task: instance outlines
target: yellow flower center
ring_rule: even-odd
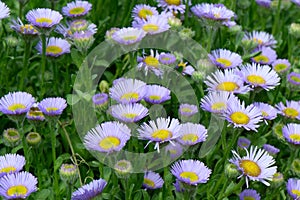
[[[28,189],[23,185],[15,185],[17,186],[12,186],[8,189],[6,193],[7,193],[8,196],[25,196],[27,193]]]
[[[158,68],[159,64],[159,63],[158,59],[152,56],[147,56],[144,60],[145,64],[152,67]]]
[[[291,192],[296,195],[298,196],[296,197],[300,197],[300,190],[294,189],[292,189]]]
[[[183,172],[180,174],[180,178],[181,177],[185,179],[190,179],[188,180],[192,183],[198,181],[199,177],[198,176],[195,172]]]
[[[226,91],[231,92],[236,90],[240,88],[239,87],[235,82],[222,82],[224,83],[220,83],[217,87],[217,90]]]
[[[216,13],[215,12],[214,17],[218,19],[219,18],[221,17],[220,13]]]
[[[10,173],[16,171],[16,168],[12,166],[7,166],[9,167],[5,167],[1,169],[0,168],[0,173]]]
[[[232,64],[233,63],[229,60],[224,58],[217,58],[216,61],[221,64],[224,65],[225,68],[231,66]]]
[[[269,116],[267,112],[263,111],[261,111],[263,117],[265,117]]]
[[[130,119],[132,119],[136,117],[137,116],[139,115],[135,113],[126,113],[122,115],[125,116],[123,117]]]
[[[246,196],[242,199],[245,200],[254,200],[256,199],[250,196]]]
[[[107,150],[111,149],[120,145],[120,139],[116,137],[110,136],[107,137],[103,139],[99,142],[99,146],[103,149]]]
[[[63,52],[61,51],[63,51],[61,47],[52,45],[51,46],[47,46],[46,51],[46,53],[50,54],[48,53],[55,54],[59,54]]]
[[[127,41],[132,40],[136,40],[137,38],[137,36],[133,35],[131,36],[125,36],[124,35],[123,40]]]
[[[187,113],[193,112],[192,111],[192,109],[188,108],[182,108],[181,111]]]
[[[74,8],[69,10],[69,14],[74,15],[76,14],[80,14],[84,13],[85,9],[84,7],[76,7]]]
[[[261,45],[263,42],[261,39],[253,38],[253,41]]]
[[[150,95],[149,98],[151,100],[160,100],[161,98],[161,96],[155,95]]]
[[[43,115],[44,114],[40,111],[29,111],[28,115],[29,113],[29,116],[38,117],[42,117]]]
[[[250,120],[251,119],[247,116],[249,115],[247,115],[242,112],[234,112],[230,117],[233,122],[237,124],[248,124]]]
[[[165,2],[169,5],[174,5],[179,6],[181,4],[181,0],[165,0]]]
[[[147,178],[144,178],[143,184],[144,182],[144,184],[149,186],[153,188],[155,187],[155,185],[154,181],[151,180]]]
[[[173,149],[172,149],[168,151],[171,153],[169,154],[176,155],[177,154],[177,150]]]
[[[159,30],[159,26],[155,24],[147,24],[143,26],[142,29],[147,32],[154,32]]]
[[[292,108],[285,108],[283,111],[284,114],[288,117],[292,118],[296,118],[299,114],[299,113],[296,109]]]
[[[122,95],[121,99],[131,100],[132,99],[138,100],[139,96],[139,94],[135,92],[130,92],[128,93],[124,93],[126,94]]]
[[[182,140],[185,141],[196,142],[198,140],[198,136],[196,134],[192,133],[188,134],[186,134],[181,137]]]
[[[25,109],[27,107],[23,104],[16,103],[11,105],[7,108],[9,109],[7,110],[14,111],[21,109]]]
[[[40,18],[37,18],[36,21],[38,23],[44,23],[51,24],[52,22],[52,20],[48,18],[42,18],[44,17]]]
[[[250,75],[246,77],[248,78],[247,79],[250,83],[254,84],[258,84],[259,85],[264,84],[266,83],[265,79],[261,76],[257,75]]]
[[[159,140],[163,141],[171,137],[172,137],[172,132],[171,132],[167,130],[161,129],[163,130],[158,130],[152,133],[152,137],[155,139],[161,139]]]
[[[267,56],[261,55],[257,55],[259,56],[256,56],[253,58],[255,61],[259,63],[259,62],[262,63],[268,63],[269,62],[269,58]]]
[[[296,82],[300,83],[300,78],[296,76],[291,76],[290,79]]]
[[[219,102],[212,104],[211,109],[214,110],[218,111],[226,109],[226,104],[223,102]]]
[[[177,68],[182,68],[183,71],[185,69],[187,64],[183,62],[180,62],[177,66],[179,67]]]
[[[144,9],[142,9],[138,12],[138,16],[143,19],[146,19],[147,16],[152,16],[153,14],[153,12],[151,10],[143,8]]]
[[[243,170],[244,174],[254,177],[258,177],[261,173],[261,170],[257,163],[253,161],[249,160],[244,160],[240,161],[239,165]]]
[[[288,66],[284,64],[280,63],[281,64],[278,64],[274,66],[274,70],[277,72],[280,72],[288,68]]]
[[[50,107],[46,108],[46,110],[47,112],[56,111],[59,109],[55,107]]]
[[[289,139],[292,139],[294,141],[300,142],[300,135],[298,134],[292,134],[288,136],[291,138]]]
[[[32,31],[37,32],[37,30],[35,30],[33,26],[30,24],[26,24],[22,26],[21,25],[20,30],[22,32],[27,31],[31,31],[34,30]]]

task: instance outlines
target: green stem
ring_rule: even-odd
[[[26,140],[25,134],[23,130],[23,120],[20,124],[20,122],[15,122],[17,123],[17,127],[20,135],[22,139],[22,142],[24,154],[26,160],[25,169],[27,171],[29,171],[30,165],[29,150],[27,145]]]
[[[43,32],[41,35],[42,45],[42,53],[41,68],[41,96],[45,95],[44,94],[45,89],[44,86],[45,69],[46,65],[46,36]]]
[[[20,0],[19,2],[19,17],[22,21],[23,16],[22,12],[23,10],[23,4]]]
[[[72,190],[72,185],[70,184],[68,184],[67,193],[67,200],[71,200]]]
[[[20,90],[24,90],[24,83],[25,85],[26,87],[25,80],[27,78],[28,74],[28,62],[30,53],[31,45],[31,41],[26,39],[24,41],[24,49],[23,66],[23,72],[21,77],[20,86],[19,85],[20,89]]]
[[[281,1],[282,0],[278,0],[277,12],[276,13],[275,20],[273,24],[272,35],[276,35],[275,34],[277,31],[277,26],[279,25],[280,15],[281,11],[280,13]]]
[[[56,153],[56,137],[57,129],[56,127],[54,132],[53,132],[50,130],[54,127],[52,125],[56,124],[54,123],[49,121],[49,126],[51,141],[52,152],[53,168],[54,169],[53,174],[53,185],[54,195],[57,195],[58,193],[58,177],[55,169]]]
[[[59,92],[57,83],[59,79],[57,67],[57,65],[55,61],[53,63],[52,61],[53,75],[54,89],[56,95],[59,95]]]

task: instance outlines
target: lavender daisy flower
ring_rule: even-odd
[[[286,59],[279,59],[275,60],[272,64],[272,68],[278,73],[283,73],[290,69],[291,65],[290,62]]]
[[[34,104],[27,113],[26,116],[26,117],[28,120],[37,121],[44,121],[45,119],[45,118],[42,112],[38,107],[37,104]]]
[[[128,28],[123,28],[114,32],[112,36],[112,39],[118,43],[120,44],[129,45],[139,42],[143,39],[146,34],[146,32],[145,31],[138,28],[134,28],[130,27]]]
[[[34,26],[38,28],[50,28],[60,23],[60,22],[63,18],[61,14],[59,12],[46,8],[40,8],[29,11],[26,15],[26,19]]]
[[[256,190],[252,189],[246,189],[242,191],[239,195],[240,200],[259,200],[261,199],[260,195]]]
[[[148,16],[158,15],[159,14],[156,8],[157,7],[153,7],[145,4],[139,4],[135,5],[135,6],[132,11],[132,17],[135,19],[146,19],[147,15]]]
[[[277,43],[277,42],[274,37],[274,36],[266,32],[260,31],[254,31],[252,32],[247,32],[242,40],[243,41],[252,41],[256,43],[257,43],[257,45],[261,47],[263,46],[267,47],[271,47],[274,48]]]
[[[208,56],[209,58],[213,64],[220,68],[227,69],[233,68],[237,67],[241,65],[243,61],[240,55],[238,54],[225,49],[219,49],[212,51],[210,55],[209,53]]]
[[[299,145],[300,143],[300,124],[291,123],[286,125],[282,128],[282,132],[285,139],[290,143],[295,145]]]
[[[148,109],[141,104],[117,104],[119,105],[114,105],[110,107],[112,116],[117,119],[123,122],[130,123],[137,122],[148,115]]]
[[[201,124],[185,123],[186,124],[182,124],[179,133],[180,131],[180,137],[176,140],[179,142],[184,145],[194,145],[198,143],[206,141],[207,136],[207,129],[202,125]]]
[[[247,64],[241,67],[241,69],[240,73],[243,77],[244,81],[253,87],[258,87],[262,88],[267,91],[276,88],[274,87],[280,84],[280,78],[276,72],[270,67],[266,65],[262,65],[254,63],[250,64],[247,63]]]
[[[12,22],[11,28],[17,32],[23,35],[38,35],[38,31],[30,24],[23,24],[23,23],[18,17],[18,21],[14,20]]]
[[[244,86],[244,82],[242,78],[238,75],[236,70],[225,69],[224,71],[218,70],[209,76],[208,76],[204,82],[207,86],[208,87],[208,91],[225,91],[233,93],[239,93],[244,94],[251,90],[248,86]]]
[[[110,97],[120,103],[126,104],[129,103],[135,103],[139,101],[144,98],[146,91],[146,83],[145,83],[142,81],[134,79],[127,79],[119,82],[111,88],[110,87],[109,93]]]
[[[131,25],[135,28],[141,29],[148,33],[148,34],[152,35],[167,31],[170,27],[168,23],[168,18],[164,15],[155,15],[151,16],[147,16],[146,20],[144,19],[136,21]]]
[[[281,102],[276,105],[275,107],[279,110],[279,114],[283,115],[284,116],[292,119],[296,119],[300,120],[300,110],[299,103],[296,101],[291,100],[291,101],[286,100],[286,106]]]
[[[247,188],[248,188],[248,180],[257,181],[259,181],[263,183],[267,186],[271,185],[267,182],[272,180],[273,176],[276,172],[277,168],[277,166],[271,166],[276,163],[275,162],[274,158],[268,154],[269,153],[262,149],[257,149],[257,147],[250,146],[250,150],[249,152],[246,148],[247,155],[242,157],[239,156],[236,151],[232,151],[234,157],[228,161],[232,163],[237,166],[237,167],[241,172],[242,173],[239,178],[240,178],[245,175]]]
[[[291,0],[291,2],[292,2],[298,6],[300,6],[300,0]],[[300,195],[299,194],[299,196],[300,196]]]
[[[169,154],[171,159],[174,160],[178,158],[183,154],[183,150],[184,150],[181,144],[180,144],[176,142],[173,143],[175,144],[171,144],[171,143],[166,146],[165,151],[168,155]]]
[[[84,16],[92,9],[92,4],[87,1],[82,1],[76,0],[75,2],[71,2],[66,5],[66,6],[62,8],[62,12],[64,15],[72,18]]]
[[[4,3],[0,1],[0,20],[6,18],[10,15],[10,10],[5,3]]]
[[[273,0],[256,0],[256,3],[261,6],[268,8],[270,8],[272,1]]]
[[[250,146],[251,142],[249,139],[243,137],[239,137],[237,143],[240,148],[245,149],[243,148],[248,148]]]
[[[72,39],[75,33],[79,34],[82,32],[89,32],[93,34],[93,35],[97,32],[97,28],[95,24],[91,23],[86,20],[82,19],[78,19],[67,23],[67,26],[61,25],[61,24],[57,26],[55,31],[61,34],[65,37]]]
[[[84,143],[87,149],[102,152],[111,153],[115,151],[119,151],[125,146],[131,135],[130,134],[131,130],[125,125],[121,123],[117,122],[106,122],[99,125],[98,125],[87,133],[84,138]]]
[[[138,57],[137,59],[138,63],[137,67],[138,69],[142,69],[142,67],[145,71],[145,75],[149,74],[148,73],[148,71],[152,71],[157,76],[162,76],[163,74],[163,70],[159,68],[161,64],[159,60],[160,55],[157,50],[154,52],[151,48],[150,53],[150,55],[145,55],[142,57]]]
[[[192,75],[195,70],[194,69],[191,65],[188,65],[188,62],[183,62],[182,60],[178,63],[180,64],[177,64],[176,68],[181,72],[182,72],[183,75]]]
[[[21,171],[24,166],[26,161],[25,162],[25,157],[17,154],[5,154],[4,156],[0,156],[0,177],[1,177],[8,174],[15,173]]]
[[[183,0],[157,0],[158,4],[158,7],[160,7],[164,9],[164,11],[169,12],[173,12],[177,14],[178,12],[182,14],[185,13],[185,6],[182,1]]]
[[[108,94],[104,93],[97,93],[99,94],[95,94],[92,98],[93,104],[97,106],[101,106],[107,104],[108,102]]]
[[[66,100],[60,97],[57,97],[53,98],[46,98],[41,101],[38,105],[38,108],[42,111],[44,115],[49,116],[57,116],[62,114],[63,110],[67,107]]]
[[[300,179],[293,178],[289,178],[287,183],[286,186],[288,193],[292,199],[296,200],[300,198]],[[300,2],[299,5],[300,7]]]
[[[198,107],[196,105],[186,104],[180,104],[179,109],[179,114],[182,116],[190,117],[191,116],[197,113],[198,113]]]
[[[172,92],[169,89],[162,86],[156,85],[147,85],[146,88],[146,93],[144,97],[144,100],[149,103],[155,104],[159,104],[164,102],[170,99],[171,99],[170,93]]]
[[[33,104],[35,103],[35,99],[33,98],[31,94],[24,92],[15,92],[11,93],[11,92],[1,98],[0,101],[0,111],[5,114],[10,115],[19,115],[27,113]]]
[[[200,105],[202,109],[212,113],[217,113],[221,114],[224,113],[227,108],[227,106],[229,102],[238,101],[238,98],[231,93],[223,91],[219,91],[221,92],[210,92],[205,96],[201,99],[201,105]]]
[[[211,175],[211,170],[201,162],[197,160],[182,160],[177,162],[171,166],[171,173],[180,181],[189,185],[196,185],[200,183],[206,183],[209,179],[210,173]]]
[[[276,60],[277,56],[276,51],[275,52],[272,48],[268,47],[262,47],[258,49],[253,52],[254,53],[260,51],[262,52],[258,55],[252,58],[251,57],[252,62],[258,63],[261,64],[271,64]]]
[[[27,198],[30,194],[36,191],[37,191],[37,178],[32,175],[31,173],[27,172],[17,172],[19,173],[11,174],[7,175],[1,178],[0,179],[0,196],[2,196],[6,199],[23,199]]]
[[[149,140],[149,141],[145,147],[146,148],[151,142],[155,142],[155,146],[154,149],[157,149],[158,152],[160,152],[159,148],[159,144],[162,143],[168,142],[173,143],[172,140],[174,140],[180,137],[180,130],[181,126],[178,119],[162,118],[157,118],[154,122],[154,120],[149,121],[147,125],[147,123],[143,123],[138,130],[139,134],[139,138],[143,140]]]
[[[118,83],[123,81],[126,80],[127,80],[127,78],[121,77],[119,78],[114,80],[112,84],[114,86],[118,84]]]
[[[288,73],[287,79],[288,77],[288,82],[294,85],[299,86],[300,84],[300,73],[292,72],[289,74]]]
[[[46,47],[46,55],[52,57],[58,57],[64,54],[69,53],[70,53],[70,50],[71,46],[68,41],[60,38],[51,37],[50,39],[49,37]],[[36,49],[40,52],[38,53],[42,54],[42,41],[41,41],[37,44]]]
[[[176,56],[174,54],[168,53],[161,53],[159,56],[159,61],[161,64],[168,65],[174,64],[176,61]]]
[[[263,149],[269,153],[271,155],[275,155],[280,152],[280,149],[277,148],[269,144],[264,144],[263,147]]]
[[[87,31],[82,31],[73,33],[71,39],[73,43],[79,51],[85,51],[85,52],[90,48],[94,41],[95,40],[93,36],[94,36],[94,32],[90,30],[85,30]]]
[[[143,187],[149,189],[157,189],[162,187],[164,183],[164,181],[159,174],[151,171],[149,171],[144,174],[144,176]]]
[[[272,106],[268,104],[260,102],[254,102],[253,105],[259,109],[261,111],[263,119],[264,119],[267,124],[266,120],[272,120],[276,118],[278,113],[278,110]]]
[[[85,200],[92,199],[96,197],[101,194],[104,188],[106,187],[107,183],[105,180],[100,178],[101,179],[95,180],[94,180],[88,184],[84,185],[78,189],[74,192],[72,194],[72,200]]]
[[[237,102],[229,102],[227,110],[226,110],[224,115],[226,120],[230,123],[235,127],[242,127],[247,130],[252,130],[257,132],[257,128],[259,127],[258,123],[262,120],[262,115],[260,110],[253,105],[248,105],[250,106],[245,107],[245,102],[240,103],[239,101]]]

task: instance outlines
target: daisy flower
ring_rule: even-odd
[[[98,125],[87,133],[84,138],[84,143],[86,147],[90,150],[93,150],[101,152],[105,152],[110,153],[114,151],[119,151],[125,146],[131,135],[130,134],[131,130],[125,125],[121,123],[117,122],[106,122],[99,125]]]
[[[184,75],[192,75],[195,70],[194,69],[191,65],[188,65],[188,62],[183,62],[182,60],[177,64],[176,68]]]
[[[276,51],[275,52],[272,48],[268,47],[262,47],[258,49],[253,52],[254,53],[260,51],[262,52],[258,55],[252,58],[251,57],[252,62],[258,63],[261,64],[271,64],[276,60],[277,56]]]
[[[273,0],[256,0],[256,3],[261,6],[268,8],[270,8],[272,1]]]
[[[58,57],[64,54],[69,53],[70,53],[70,50],[71,46],[67,40],[59,38],[51,37],[50,39],[49,37],[46,47],[46,55],[52,57]],[[39,42],[36,47],[40,54],[42,54],[42,41],[39,41]]]
[[[207,86],[208,87],[208,91],[225,91],[233,93],[239,93],[244,94],[251,90],[248,86],[244,86],[244,82],[242,78],[237,74],[237,71],[228,69],[224,70],[225,71],[218,70],[208,76],[204,82]]]
[[[140,127],[138,130],[139,134],[139,138],[143,140],[149,140],[149,141],[145,147],[146,148],[151,142],[155,142],[155,146],[154,149],[157,149],[158,152],[160,152],[159,148],[159,144],[162,143],[168,142],[173,143],[172,140],[174,140],[180,137],[180,130],[181,126],[178,119],[162,118],[157,118],[156,120],[152,120],[148,122],[148,124],[144,122]]]
[[[276,172],[277,168],[277,166],[271,166],[276,163],[273,157],[269,155],[269,153],[262,149],[259,149],[256,147],[251,146],[249,152],[246,148],[245,150],[247,154],[246,156],[240,157],[240,155],[238,155],[236,151],[232,151],[233,155],[233,158],[229,160],[232,163],[237,166],[237,167],[242,174],[239,178],[240,178],[245,175],[247,188],[248,188],[248,180],[257,181],[259,181],[263,183],[267,186],[271,185],[267,182],[272,180],[273,176]]]
[[[108,94],[104,93],[99,93],[95,94],[92,98],[93,104],[97,106],[101,106],[107,104],[108,102]]]
[[[279,59],[275,60],[272,64],[272,66],[273,70],[274,70],[278,73],[282,73],[285,72],[290,69],[291,65],[289,61],[286,59]]]
[[[19,173],[9,174],[1,178],[0,179],[0,196],[2,196],[6,199],[23,199],[27,198],[30,194],[36,191],[37,191],[37,178],[32,175],[31,173],[27,172],[17,172]]]
[[[263,147],[263,149],[269,153],[270,155],[274,155],[280,152],[280,149],[277,148],[269,144],[264,144]]]
[[[243,148],[248,148],[250,146],[251,142],[249,139],[243,137],[239,137],[237,143],[240,148],[245,149]]]
[[[185,13],[185,6],[182,1],[183,0],[157,0],[158,3],[158,7],[160,7],[164,9],[164,11],[168,12],[172,12],[173,14],[173,12],[177,14],[178,12],[182,14]]]
[[[274,37],[274,36],[266,32],[260,31],[253,31],[251,32],[247,32],[242,40],[243,41],[251,41],[255,42],[259,46],[271,47],[274,48],[277,43],[277,42]]]
[[[170,93],[172,92],[169,89],[159,85],[147,85],[146,88],[146,93],[144,97],[144,100],[149,103],[155,104],[159,104],[164,102],[170,99],[171,99]]]
[[[198,143],[206,141],[207,136],[207,130],[203,125],[199,124],[189,123],[184,123],[186,124],[182,124],[179,133],[180,131],[180,137],[176,140],[179,142],[184,145],[194,145]]]
[[[243,61],[240,55],[238,54],[225,49],[219,49],[212,51],[208,56],[212,63],[216,66],[220,68],[227,69],[233,68],[237,67],[241,65]]]
[[[292,72],[289,74],[288,73],[287,79],[288,77],[288,82],[294,85],[299,86],[300,84],[300,73]]]
[[[110,88],[109,93],[110,97],[120,103],[126,104],[127,103],[135,103],[139,101],[144,98],[146,91],[146,83],[145,83],[142,81],[134,79],[127,79],[122,81],[121,81],[114,85]]]
[[[66,100],[60,97],[51,98],[50,96],[50,98],[46,98],[41,101],[38,105],[38,108],[42,111],[44,115],[49,116],[57,116],[62,114],[63,110],[67,107]]]
[[[75,2],[71,2],[66,5],[66,6],[62,8],[62,12],[64,15],[72,18],[84,16],[92,9],[92,4],[87,1],[82,1],[76,0]]]
[[[5,154],[4,156],[0,156],[0,177],[1,177],[7,174],[15,173],[21,171],[24,166],[26,161],[25,162],[25,157],[17,154]]]
[[[296,200],[300,198],[300,179],[293,178],[289,178],[287,183],[286,186],[288,193],[292,199]]]
[[[27,111],[26,118],[29,120],[37,121],[41,121],[45,120],[45,118],[42,112],[38,107],[37,104],[33,104],[33,105],[28,112]]]
[[[157,15],[147,16],[145,21],[145,19],[144,19],[136,21],[132,24],[132,27],[136,28],[141,29],[151,35],[157,34],[169,30],[170,26],[168,23],[168,18],[164,15],[160,14],[162,15]]]
[[[127,28],[123,28],[114,32],[112,35],[112,39],[118,43],[120,44],[129,45],[139,42],[145,37],[146,33],[144,30],[138,28],[134,28],[131,27]]]
[[[247,64],[241,67],[240,73],[243,77],[244,81],[253,87],[260,87],[267,91],[271,89],[272,89],[276,88],[274,87],[280,84],[280,79],[277,73],[270,67],[266,65],[262,65],[254,63],[250,64],[247,63]]]
[[[239,195],[240,200],[259,200],[261,199],[260,195],[256,190],[252,189],[246,189],[242,191]]]
[[[85,32],[87,31],[93,34],[94,34],[97,32],[97,28],[95,24],[91,23],[86,20],[82,19],[78,19],[70,22],[67,22],[67,26],[61,25],[61,24],[56,27],[55,31],[61,34],[65,37],[71,38],[72,39],[75,33]]]
[[[211,175],[211,170],[201,162],[197,160],[182,160],[175,163],[171,166],[171,173],[180,181],[187,184],[192,185],[196,185],[200,183],[206,183],[209,179],[210,173]]]
[[[150,55],[145,55],[142,57],[137,57],[137,61],[138,63],[137,67],[138,69],[142,69],[142,67],[145,71],[145,75],[147,75],[148,71],[153,71],[156,76],[160,76],[163,75],[163,71],[164,70],[160,69],[161,64],[159,60],[160,55],[157,50],[154,52],[151,48],[150,53]]]
[[[18,21],[14,20],[12,22],[11,28],[17,32],[24,35],[38,35],[38,31],[30,24],[23,24],[23,23],[18,17]]]
[[[95,197],[96,197],[101,194],[104,188],[106,187],[107,183],[105,180],[100,178],[101,179],[95,180],[94,180],[91,182],[85,185],[84,185],[78,189],[74,192],[72,194],[72,200],[79,200],[88,199],[92,199]]]
[[[149,16],[157,15],[159,14],[156,8],[157,7],[153,7],[145,4],[139,4],[135,5],[135,6],[132,11],[132,16],[134,19],[138,19],[143,20],[141,19],[146,19],[148,15]]]
[[[171,159],[174,160],[178,158],[183,154],[183,150],[184,150],[181,144],[180,144],[176,142],[173,143],[175,144],[171,144],[171,143],[166,146],[165,151],[168,155],[169,154]]]
[[[291,123],[286,125],[282,128],[282,133],[284,137],[288,142],[292,144],[299,145],[300,143],[300,124]]]
[[[176,56],[174,54],[168,53],[161,53],[159,56],[159,61],[161,64],[168,65],[174,64],[176,61]]]
[[[201,99],[201,103],[200,105],[203,110],[213,113],[217,113],[222,114],[227,108],[228,103],[234,101],[238,101],[238,98],[231,93],[223,91],[217,92],[213,92],[215,91],[211,92],[210,92],[205,96]]]
[[[0,1],[0,20],[6,18],[10,15],[10,10],[5,3],[4,3]]]
[[[227,109],[224,115],[226,120],[234,126],[234,128],[238,127],[242,127],[247,130],[252,130],[257,132],[257,128],[259,127],[258,123],[262,120],[262,115],[260,110],[253,105],[248,105],[250,106],[245,107],[245,102],[240,103],[239,101],[235,102],[229,102]]]
[[[61,14],[59,12],[46,8],[40,8],[29,11],[26,15],[26,19],[34,26],[38,28],[50,28],[60,23],[60,22],[63,18]]]
[[[79,170],[77,166],[73,164],[62,164],[59,170],[60,177],[62,180],[68,184],[75,184],[76,180],[77,180],[79,175],[78,174]]]
[[[10,115],[19,115],[27,113],[33,104],[35,103],[35,99],[33,98],[31,94],[24,92],[15,92],[11,93],[11,92],[1,98],[0,101],[0,111],[5,114]]]
[[[279,113],[280,114],[284,116],[292,119],[296,119],[300,120],[300,111],[299,102],[291,100],[291,101],[286,100],[286,106],[281,102],[275,106],[278,109]]]
[[[123,122],[130,123],[137,122],[148,115],[148,109],[141,104],[137,104],[139,103],[135,104],[123,104],[113,105],[110,107],[112,116],[117,119]]]
[[[157,189],[162,187],[164,183],[164,181],[159,174],[154,172],[149,171],[144,174],[144,176],[143,187],[149,189]]]
[[[197,113],[198,113],[198,107],[196,105],[188,104],[180,104],[179,109],[178,111],[181,116],[184,116],[189,117]]]
[[[272,106],[268,104],[260,102],[254,102],[253,105],[259,109],[261,111],[263,119],[266,120],[272,120],[276,118],[278,113],[278,110]]]

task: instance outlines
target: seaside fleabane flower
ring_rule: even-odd
[[[110,153],[114,152],[115,151],[119,151],[124,147],[131,136],[130,134],[131,130],[124,124],[117,122],[106,122],[99,125],[89,131],[88,132],[84,137],[84,145],[85,145],[87,149],[101,152]]]
[[[62,16],[59,12],[46,8],[39,8],[29,11],[26,15],[26,19],[34,26],[38,28],[51,28],[56,25],[60,23],[60,22],[63,18]]]
[[[188,104],[180,104],[178,111],[179,115],[181,116],[190,117],[194,115],[198,112],[198,107],[196,105]]]
[[[156,76],[161,76],[163,75],[163,71],[161,68],[161,64],[159,60],[160,54],[159,55],[158,51],[154,51],[152,48],[149,55],[145,54],[141,57],[137,57],[138,64],[137,67],[138,69],[142,69],[145,71],[145,75],[149,74],[148,73],[148,71],[152,71]]]
[[[272,64],[272,68],[278,73],[283,73],[290,69],[291,65],[290,62],[286,59],[279,59],[275,60]]]
[[[240,55],[238,54],[225,49],[218,49],[213,51],[208,55],[208,56],[212,63],[219,68],[226,69],[234,68],[239,66],[241,65],[243,61]]]
[[[6,4],[0,1],[0,20],[5,18],[9,17],[10,13],[10,9],[8,8]]]
[[[112,34],[111,38],[115,41],[120,44],[129,45],[139,42],[145,37],[146,33],[144,30],[138,28],[134,28],[130,27],[128,28],[123,28],[119,30],[117,30]]]
[[[135,6],[132,11],[132,16],[134,19],[138,19],[143,20],[141,19],[146,19],[147,16],[157,15],[159,14],[156,8],[157,7],[153,7],[145,4],[139,4],[135,5]]]
[[[192,66],[187,63],[189,62],[185,62],[181,60],[177,65],[176,68],[177,69],[184,75],[189,75],[191,76],[195,70]]]
[[[262,52],[258,55],[252,58],[251,57],[252,62],[253,62],[261,64],[269,65],[273,63],[277,58],[277,56],[276,51],[269,47],[261,47],[253,51],[253,53],[261,51]]]
[[[47,43],[46,46],[46,56],[53,57],[58,57],[64,54],[69,53],[70,53],[70,50],[71,46],[67,40],[59,38],[58,38],[53,37],[49,38]],[[37,44],[36,49],[40,52],[38,53],[42,54],[42,41],[41,41]]]
[[[39,34],[37,30],[35,29],[33,25],[29,24],[23,24],[23,22],[18,18],[17,20],[13,20],[12,23],[11,28],[15,30],[17,32],[23,35],[30,36],[30,35],[32,36],[37,35]]]
[[[105,180],[100,178],[101,179],[95,180],[94,180],[91,182],[85,185],[84,185],[76,190],[76,191],[72,193],[72,200],[87,200],[92,199],[96,197],[101,194],[104,188],[106,187],[107,183]]]
[[[63,110],[67,107],[66,100],[60,97],[51,97],[43,99],[40,103],[39,101],[38,107],[43,113],[46,116],[58,116],[62,114]]]
[[[160,152],[159,145],[161,143],[169,142],[174,144],[173,141],[179,137],[180,137],[180,128],[181,126],[178,119],[170,119],[170,117],[167,118],[157,118],[156,120],[152,120],[147,123],[143,123],[138,130],[139,134],[139,138],[143,140],[149,140],[149,141],[145,147],[145,148],[152,142],[156,143],[154,149],[157,149],[158,152]]]
[[[144,100],[149,103],[155,104],[159,104],[164,102],[170,99],[171,99],[171,95],[170,97],[171,91],[169,89],[159,85],[147,85],[146,87],[146,91],[147,91],[145,95]]]
[[[162,187],[164,183],[164,181],[159,174],[154,172],[149,171],[144,174],[144,176],[143,187],[149,189],[157,189]]]
[[[0,156],[0,177],[5,176],[3,175],[15,173],[21,171],[24,166],[26,161],[24,156],[23,156],[16,154],[5,154],[4,156]]]
[[[292,72],[288,74],[287,79],[288,77],[288,82],[296,86],[299,86],[300,84],[300,73]]]
[[[282,133],[285,139],[290,143],[296,145],[300,145],[300,124],[292,123],[290,123],[286,125],[282,128]]]
[[[252,41],[257,44],[257,45],[261,47],[263,46],[267,47],[271,47],[274,48],[277,43],[277,42],[274,37],[274,36],[266,32],[262,31],[254,31],[250,32],[247,32],[244,36],[243,41]]]
[[[135,104],[123,104],[113,105],[110,107],[111,113],[112,116],[117,119],[123,122],[130,123],[137,122],[148,115],[148,109],[141,104],[137,103],[133,103]]]
[[[187,7],[183,4],[182,0],[157,0],[158,3],[158,7],[160,7],[164,9],[164,11],[168,12],[172,12],[176,14],[178,13],[178,12],[182,14],[185,13],[185,7]]]
[[[189,123],[182,124],[180,130],[180,137],[176,140],[179,142],[183,145],[194,145],[198,143],[206,141],[207,136],[207,130],[204,126],[200,124],[196,124],[188,122]]]
[[[294,178],[289,178],[287,182],[286,186],[288,193],[292,199],[296,200],[300,198],[300,179]]]
[[[286,105],[283,104],[283,102],[278,103],[275,107],[276,107],[281,115],[287,117],[287,118],[296,119],[300,120],[300,111],[299,102],[291,100],[292,101],[286,100]]]
[[[253,105],[259,109],[261,111],[263,119],[264,119],[267,124],[266,120],[272,120],[276,118],[278,113],[278,110],[272,106],[266,103],[260,102],[254,102]]]
[[[252,189],[246,189],[242,191],[239,195],[240,200],[258,200],[262,199],[260,197],[260,195],[256,190]]]
[[[138,28],[141,29],[147,33],[151,35],[152,35],[164,32],[168,30],[169,30],[170,26],[168,23],[168,19],[167,15],[161,14],[159,15],[155,15],[149,16],[149,15],[144,19],[135,21],[134,20],[132,25],[134,28]]]
[[[82,1],[76,0],[75,2],[71,2],[66,5],[66,6],[62,8],[62,12],[64,15],[72,18],[84,16],[88,14],[88,13],[92,8],[92,4],[87,1]]]
[[[269,153],[262,149],[259,149],[256,147],[251,146],[249,152],[246,148],[245,150],[247,154],[246,156],[241,157],[237,152],[232,150],[233,156],[233,158],[229,160],[232,163],[237,166],[237,167],[242,174],[241,174],[239,178],[243,176],[245,176],[247,188],[249,185],[248,180],[255,181],[259,181],[266,185],[266,186],[270,186],[270,183],[267,181],[272,181],[273,176],[276,172],[277,168],[277,166],[271,166],[275,164],[275,161],[273,157],[269,155]]]

